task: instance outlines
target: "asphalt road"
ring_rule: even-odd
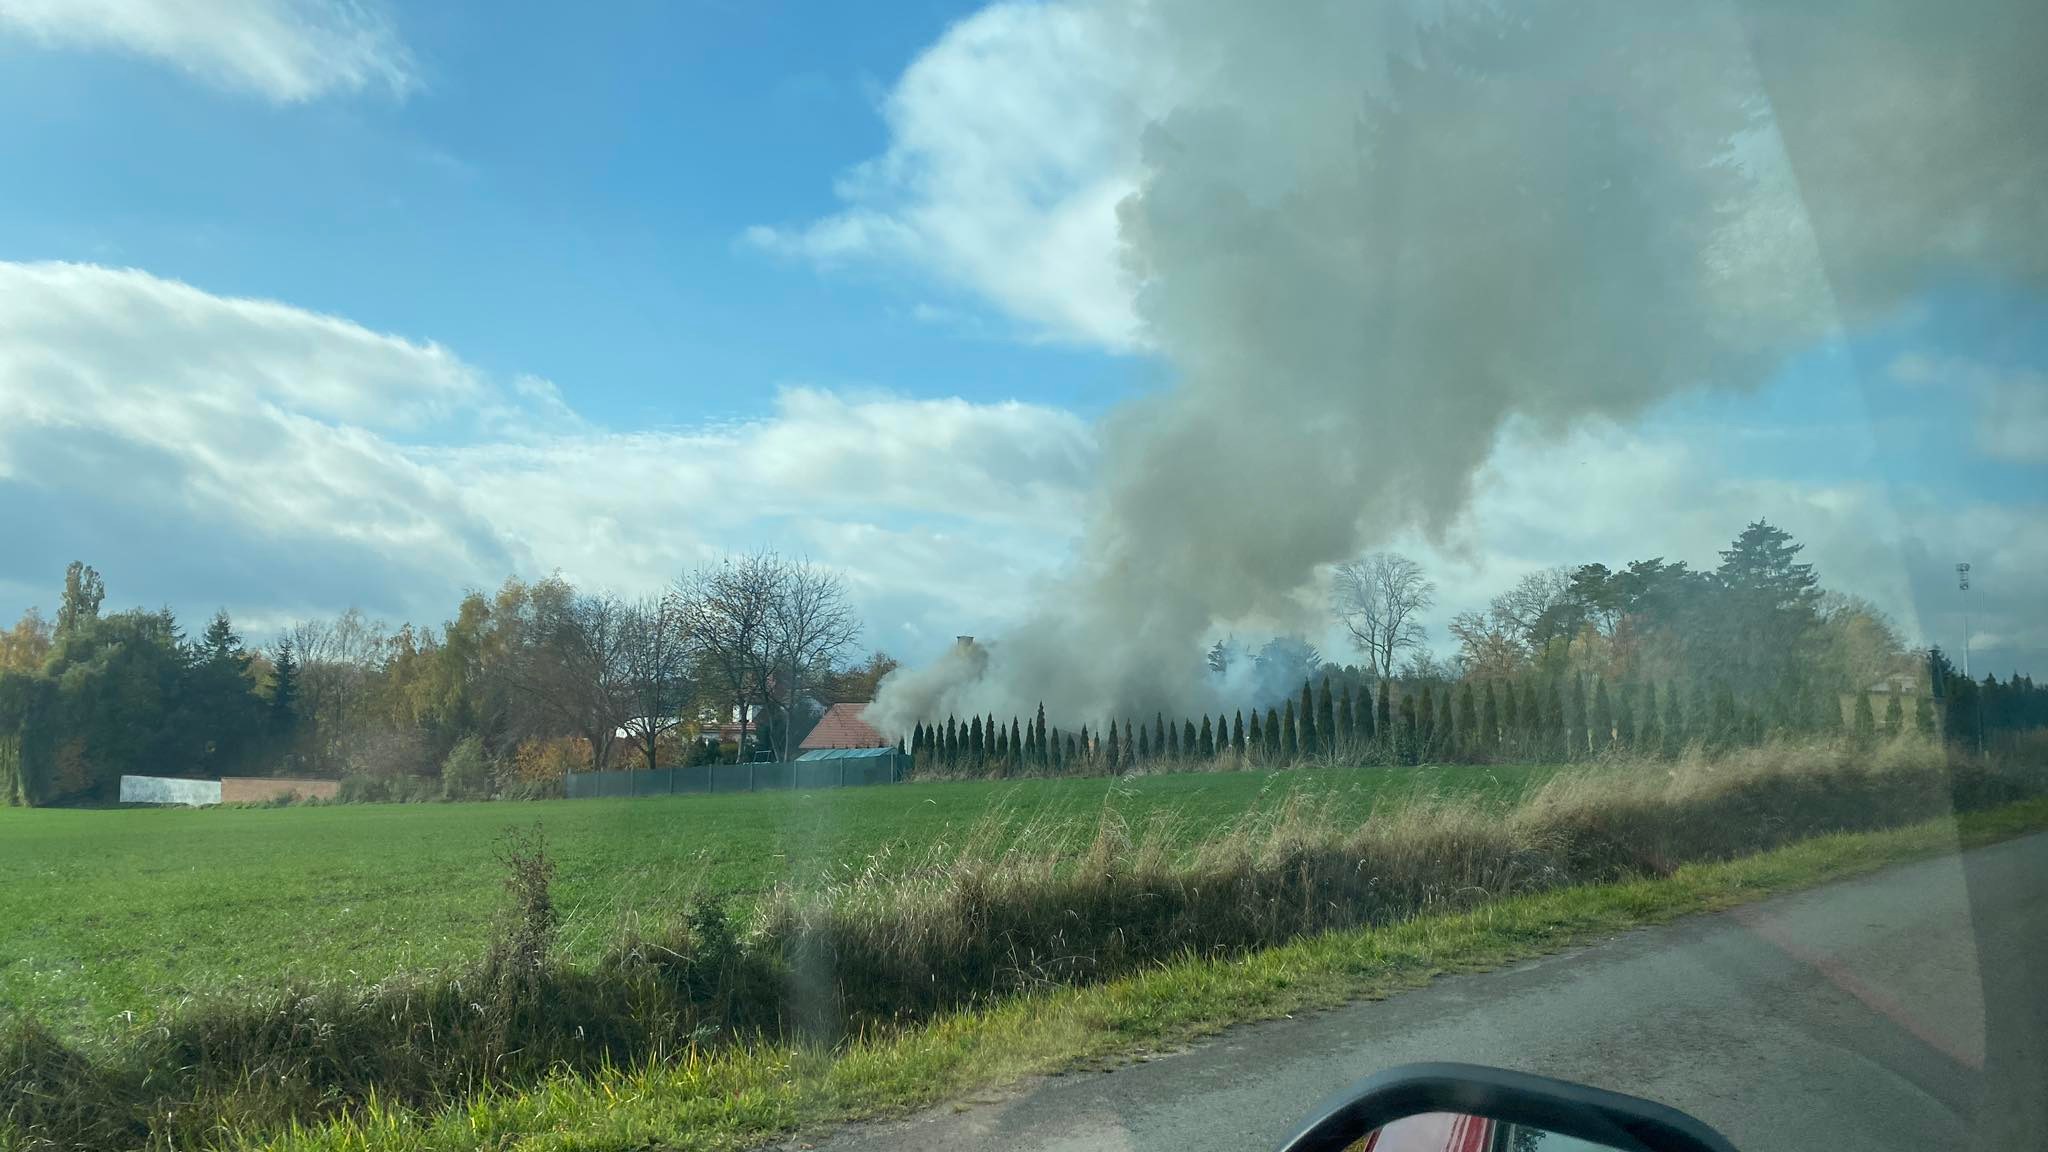
[[[1005,1097],[841,1132],[818,1145],[829,1150],[1228,1150],[1272,1148],[1316,1102],[1362,1075],[1420,1059],[1471,1061],[1558,1076],[1665,1101],[1707,1120],[1743,1150],[2048,1148],[2048,833],[1714,915],[1632,933],[1597,945],[1489,974],[1448,978],[1388,1000],[1236,1029],[1193,1049],[1105,1072],[1080,1072],[1036,1081]]]

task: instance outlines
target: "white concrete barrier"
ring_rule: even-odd
[[[200,780],[124,775],[120,778],[119,797],[121,803],[195,806],[218,805],[222,799],[222,786],[219,780]]]

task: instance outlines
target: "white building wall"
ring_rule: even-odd
[[[120,778],[119,797],[121,803],[198,806],[221,804],[222,788],[220,781],[197,780],[124,775]]]

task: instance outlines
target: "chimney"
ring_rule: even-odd
[[[956,646],[961,647],[969,647],[973,645],[974,639],[973,635],[956,635]]]

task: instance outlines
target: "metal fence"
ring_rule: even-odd
[[[633,771],[575,772],[567,777],[568,798],[626,797],[711,794],[865,786],[898,782],[907,774],[908,758],[890,751],[886,755],[793,761],[705,765]]]

